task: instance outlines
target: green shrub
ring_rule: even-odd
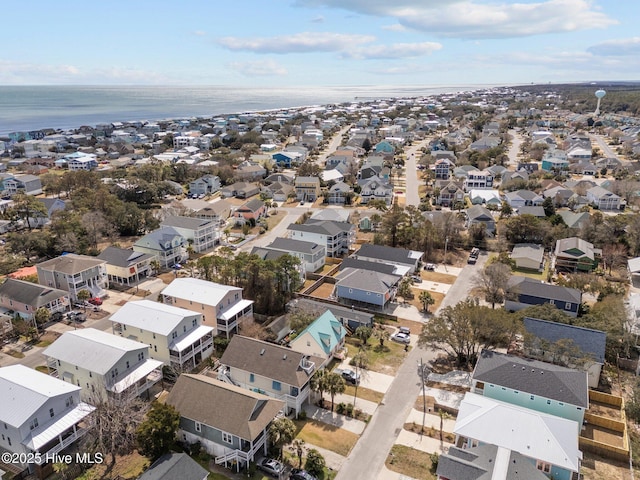
[[[316,477],[320,477],[323,473],[326,464],[325,460],[321,454],[315,449],[311,449],[307,452],[307,456],[304,469]]]

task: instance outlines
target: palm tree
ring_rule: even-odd
[[[346,388],[346,384],[344,378],[339,374],[332,372],[326,375],[326,389],[331,397],[331,410],[333,413],[334,407],[334,398],[336,394],[343,393]]]
[[[323,394],[327,389],[327,376],[328,372],[324,369],[320,369],[315,372],[310,381],[310,386],[311,390],[320,393],[320,406],[323,407],[323,401],[324,403]]]
[[[389,333],[384,326],[379,325],[374,329],[373,336],[379,340],[379,344],[380,348],[384,347],[384,344],[385,340],[389,339],[390,335]]]
[[[293,441],[293,449],[296,454],[298,458],[299,464],[298,468],[302,468],[302,458],[304,454],[305,450],[305,441],[301,439],[297,439]]]
[[[440,427],[439,431],[440,435],[440,440],[442,444],[443,442],[443,430],[444,420],[451,418],[451,417],[448,413],[441,409],[438,409],[438,414],[440,418]]]
[[[429,292],[425,290],[424,290],[420,293],[419,297],[419,301],[422,303],[424,312],[428,312],[428,310],[429,306],[434,304],[435,300]]]
[[[296,427],[292,420],[285,417],[274,419],[269,428],[269,434],[272,444],[279,450],[278,458],[282,458],[282,451],[284,446],[292,442],[295,437],[296,431]]]

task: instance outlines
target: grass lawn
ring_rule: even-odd
[[[265,220],[267,220],[268,229],[270,230],[274,228],[276,226],[283,220],[286,215],[286,212],[282,211],[278,211],[278,213],[272,213],[273,211],[272,210],[270,214],[269,212],[269,217]]]
[[[379,373],[390,374],[395,374],[404,360],[406,353],[404,350],[404,345],[389,340],[384,342],[384,346],[380,347],[378,339],[370,339],[366,350],[368,354],[370,363],[368,369]],[[352,337],[348,337],[347,342],[347,347],[349,352],[349,356],[353,357],[358,351],[360,341]]]
[[[420,480],[436,480],[435,476],[431,471],[432,466],[430,454],[406,446],[398,445],[394,445],[387,457],[385,464],[388,469],[401,474]]]
[[[124,479],[133,479],[138,478],[146,468],[150,465],[150,461],[145,457],[135,452],[125,456],[120,456],[116,457],[116,463],[110,468],[111,459],[109,455],[105,457],[105,463],[95,465],[86,471],[82,476],[78,477],[79,480],[96,480],[106,478],[116,478],[120,477]]]
[[[439,283],[452,285],[456,281],[457,277],[454,275],[431,271],[421,271],[420,275],[423,280]]]
[[[359,386],[357,392],[357,399],[361,399],[370,401],[374,402],[378,404],[383,400],[384,394],[380,392],[368,389],[364,387]],[[347,385],[344,394],[353,397],[355,392],[355,387],[352,385]],[[360,375],[364,377],[366,376],[366,372]]]
[[[8,350],[3,353],[5,353],[15,358],[16,358],[20,359],[25,357],[25,355],[23,353],[13,349],[8,349]]]
[[[49,374],[49,370],[47,366],[42,365],[34,367],[36,370],[42,373]]]
[[[550,261],[546,261],[545,266],[543,272],[539,272],[537,271],[524,269],[514,268],[513,271],[514,274],[531,278],[543,281],[546,281],[548,276],[549,268]]]
[[[428,312],[431,313],[435,312],[439,307],[443,300],[445,296],[443,293],[437,292],[430,290],[425,290],[430,293],[435,302],[434,304],[429,306]],[[419,299],[419,296],[422,290],[411,286],[411,289],[415,297],[407,302],[415,307],[422,312],[423,306]]]
[[[297,431],[296,438],[304,440],[306,443],[318,446],[318,447],[327,449],[346,457],[358,440],[359,436],[353,433],[343,429],[312,420],[295,420]]]

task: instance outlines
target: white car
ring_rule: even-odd
[[[398,332],[391,337],[391,339],[399,343],[408,344],[410,343],[410,334],[408,333],[402,332]]]

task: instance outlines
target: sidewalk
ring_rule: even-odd
[[[359,409],[368,414],[373,415],[378,407],[377,403],[359,398],[357,398],[355,404],[355,408]],[[341,402],[347,404],[354,404],[354,397],[351,395],[341,394],[337,394],[334,399],[335,403],[334,409]]]
[[[317,446],[310,443],[305,443],[305,447],[307,450],[312,449],[316,450],[324,457],[327,467],[335,471],[339,471],[346,459],[346,458],[334,452]],[[291,446],[285,448],[295,456],[295,452]],[[296,466],[297,468],[297,459],[296,461]]]
[[[440,389],[429,387],[425,387],[425,394],[435,398],[437,404],[445,406],[453,409],[458,410],[462,401],[465,395]]]
[[[439,454],[446,453],[451,445],[446,442],[441,443],[439,438],[432,438],[426,435],[422,435],[402,429],[396,440],[396,444],[407,446],[426,453],[432,453],[436,452]]]
[[[320,408],[314,405],[305,404],[304,409],[307,414],[307,418],[313,419],[321,422],[330,425],[349,431],[358,435],[361,435],[364,431],[366,426],[365,422],[344,416],[328,410]]]
[[[440,416],[428,413],[425,416],[425,427],[428,428],[432,427],[439,431],[440,425]],[[418,425],[422,425],[423,414],[420,410],[412,409],[407,419],[406,423],[410,423],[414,422]],[[444,420],[443,425],[443,431],[452,433],[454,431],[456,420],[451,418],[449,418]]]
[[[390,470],[385,466],[383,466],[376,480],[415,480],[414,478]]]

